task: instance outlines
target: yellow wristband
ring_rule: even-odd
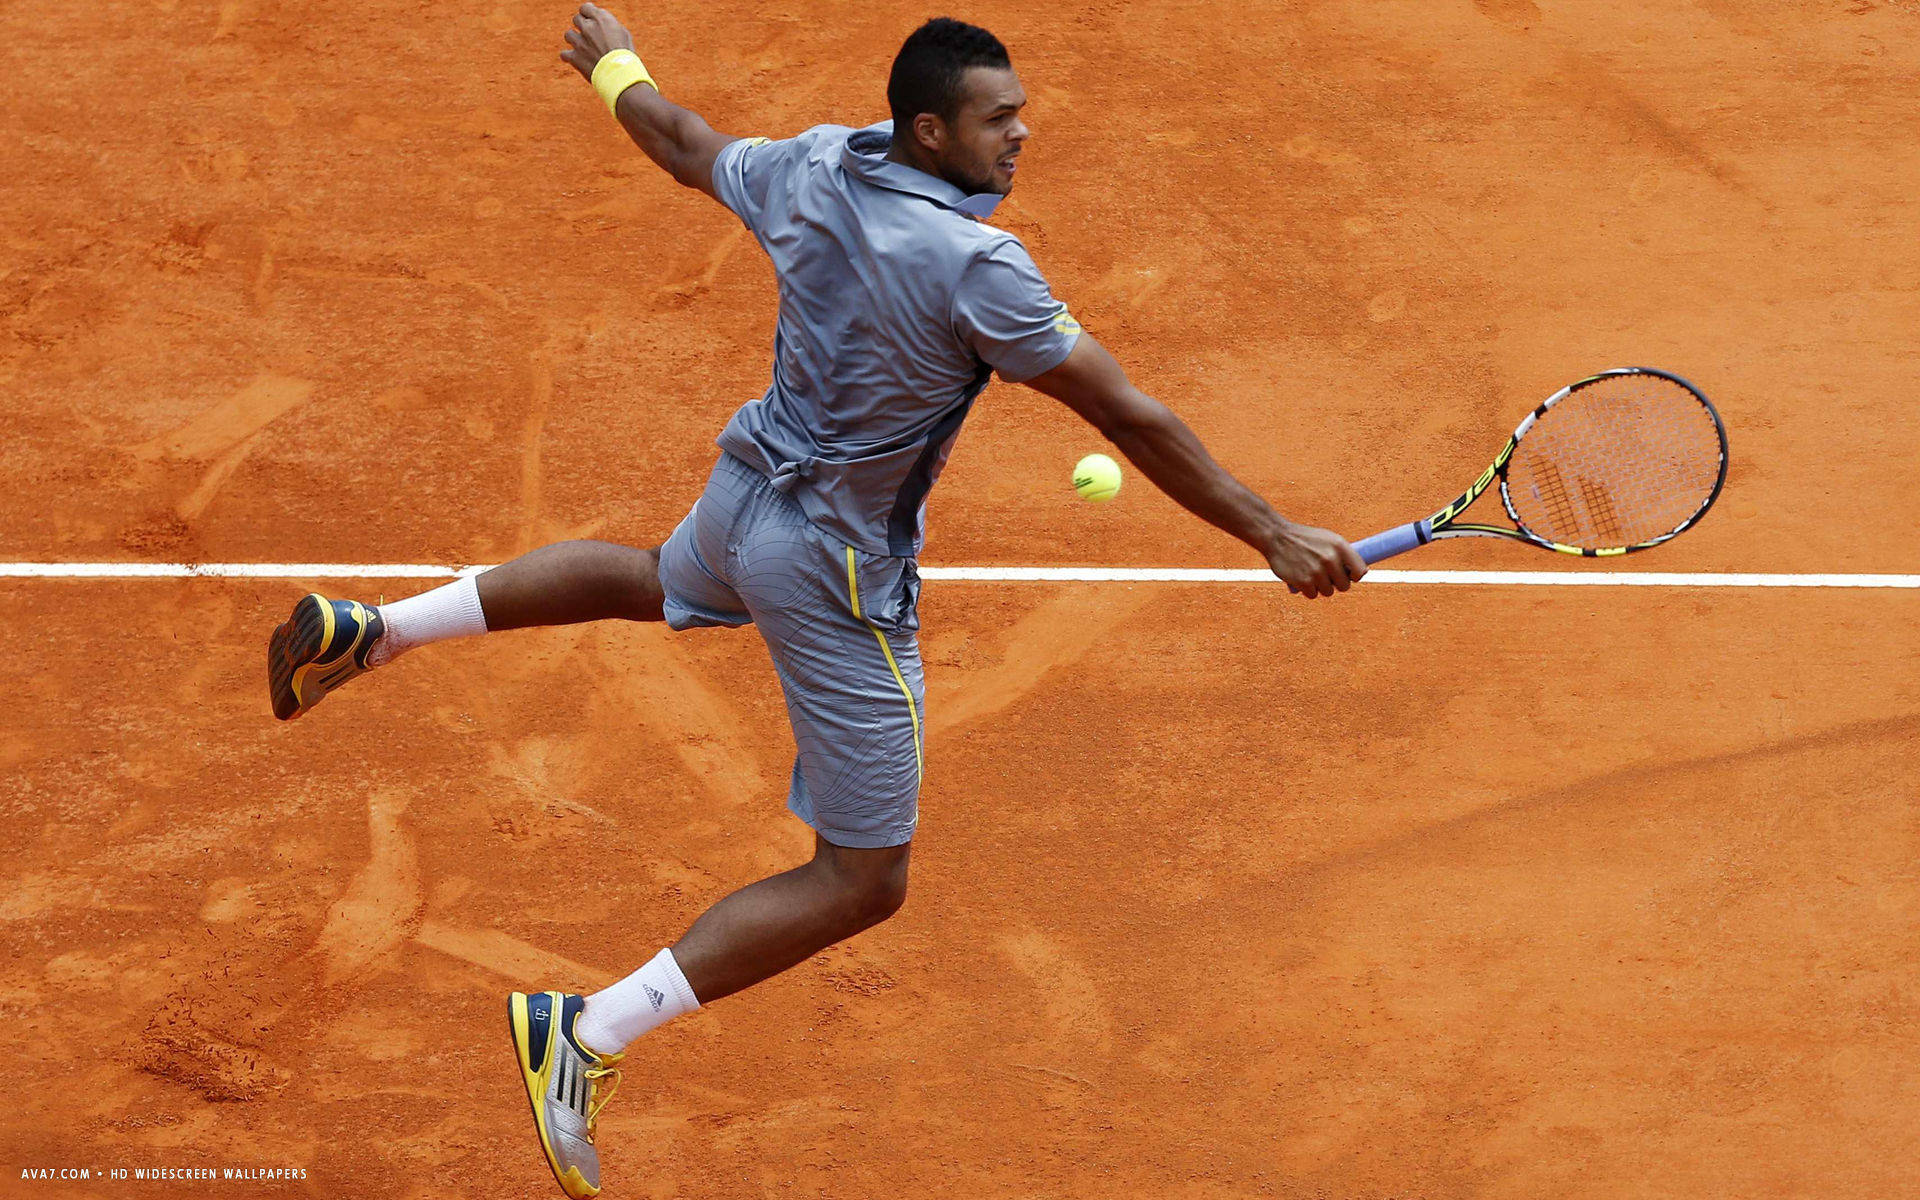
[[[616,49],[606,54],[598,61],[591,74],[592,85],[607,105],[610,112],[614,111],[619,96],[628,88],[637,83],[644,83],[658,91],[658,87],[637,55],[632,50]]]

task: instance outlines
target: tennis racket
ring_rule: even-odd
[[[1728,470],[1728,444],[1724,424],[1706,396],[1680,376],[1656,369],[1634,367],[1604,371],[1562,389],[1527,415],[1486,470],[1464,493],[1429,517],[1362,539],[1354,548],[1369,565],[1441,538],[1501,536],[1573,556],[1606,557],[1647,549],[1668,541],[1697,524],[1719,496]],[[1500,500],[1513,527],[1458,522],[1458,518],[1497,480]]]

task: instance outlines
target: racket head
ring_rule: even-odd
[[[1506,513],[1524,539],[1563,553],[1600,557],[1629,553],[1660,545],[1697,524],[1721,494],[1729,463],[1725,425],[1708,398],[1684,378],[1655,368],[1633,367],[1609,370],[1576,382],[1535,409],[1518,427],[1499,471],[1499,491]]]

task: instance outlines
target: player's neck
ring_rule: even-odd
[[[910,144],[895,139],[890,142],[890,147],[884,158],[889,161],[907,166],[938,179],[944,179],[936,169],[932,161]]]

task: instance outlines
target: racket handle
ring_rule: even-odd
[[[1427,520],[1421,520],[1376,534],[1353,544],[1354,548],[1366,563],[1371,565],[1426,544],[1432,540],[1431,526]]]

